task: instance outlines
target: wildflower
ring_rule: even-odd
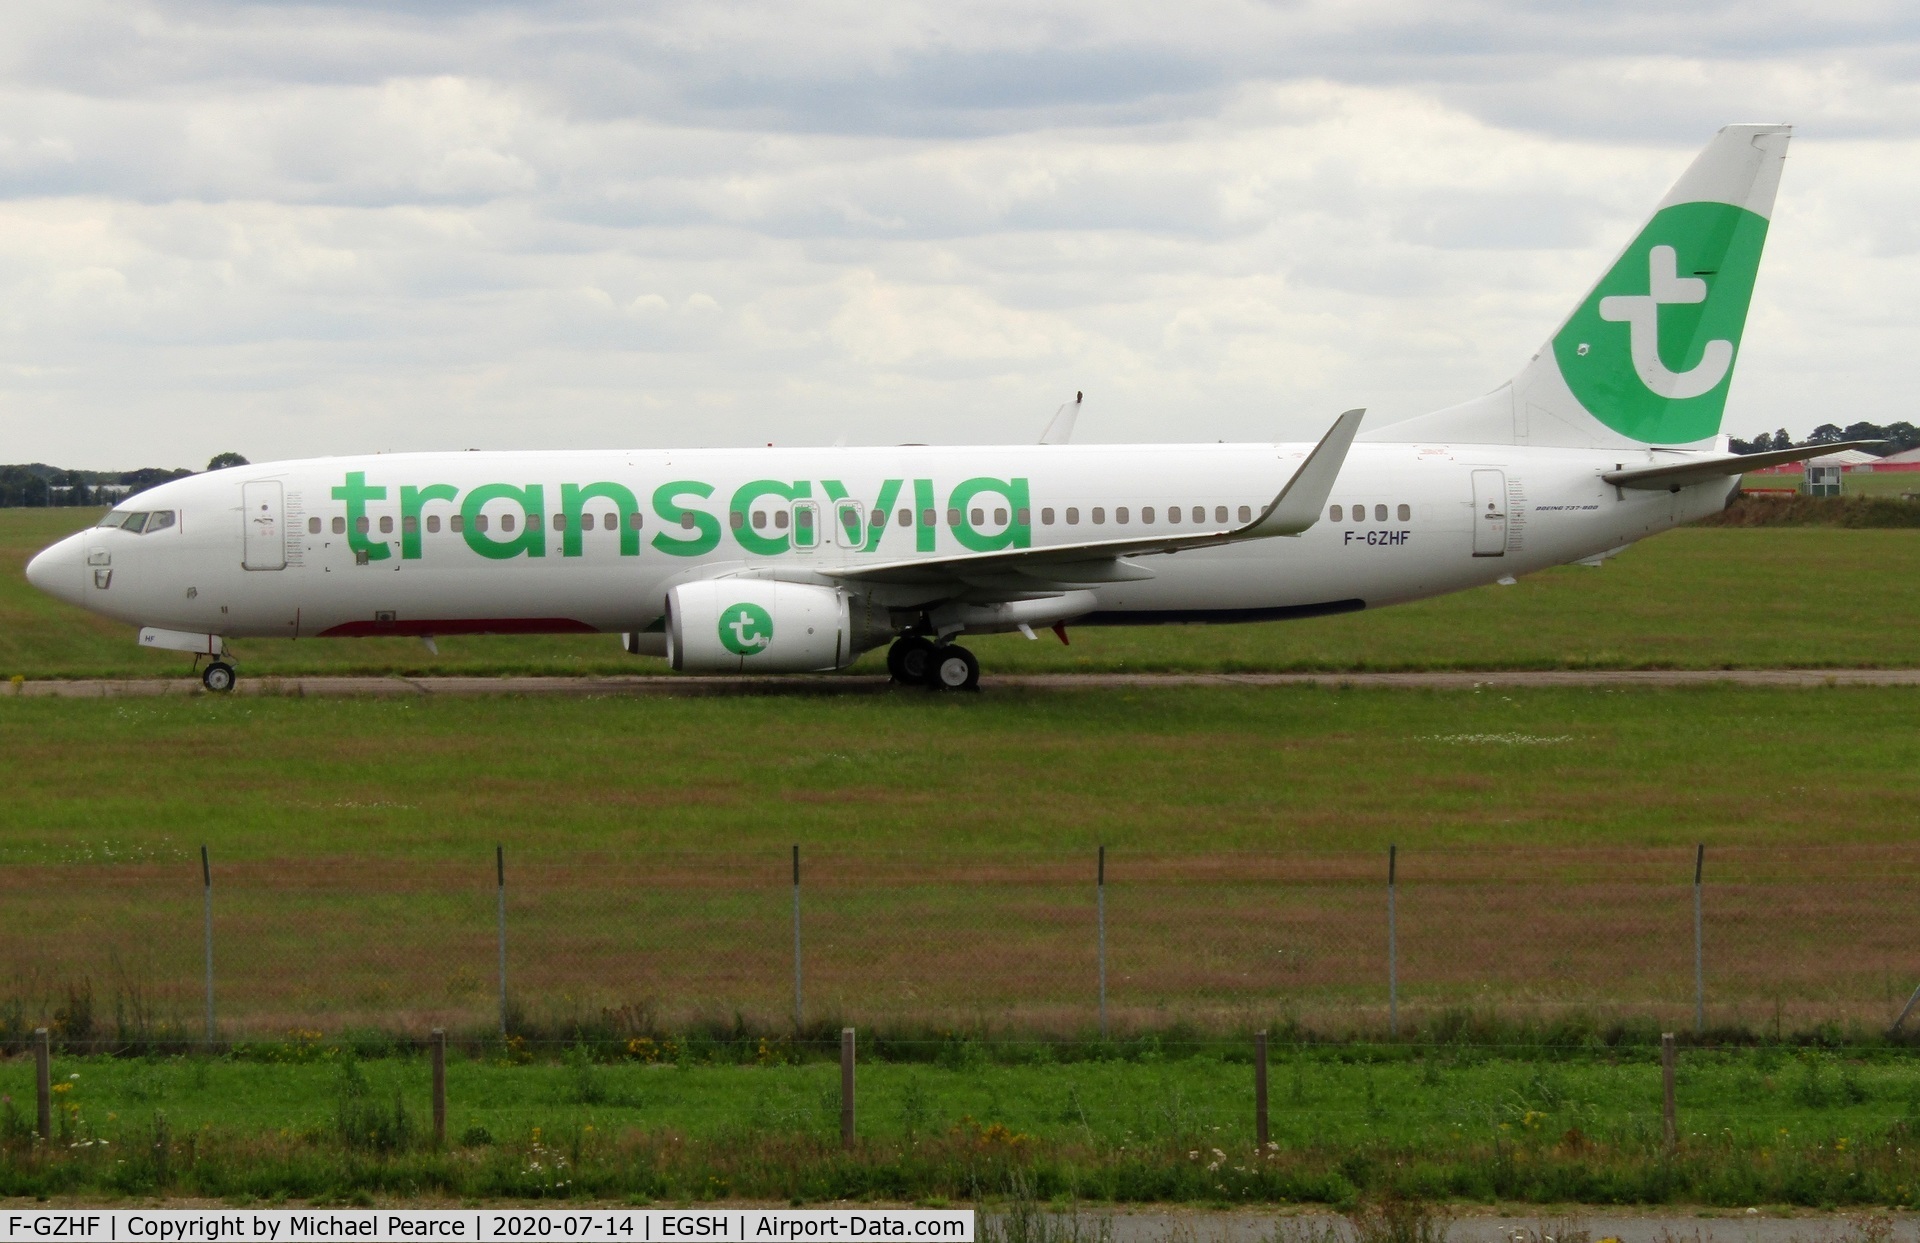
[[[81,1077],[79,1073],[76,1072],[69,1075],[69,1079],[76,1082]]]

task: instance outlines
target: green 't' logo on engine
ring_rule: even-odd
[[[1718,433],[1767,227],[1766,219],[1738,207],[1716,203],[1685,203],[1659,211],[1554,338],[1553,349],[1564,379],[1585,408],[1610,428],[1647,443],[1674,444],[1703,440]]]
[[[718,626],[718,632],[721,643],[728,651],[741,656],[751,656],[770,645],[773,634],[773,622],[766,610],[752,603],[738,603],[722,611]]]

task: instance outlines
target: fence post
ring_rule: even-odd
[[[444,1147],[446,1142],[446,1085],[445,1080],[447,1039],[445,1028],[436,1028],[431,1031],[432,1111],[434,1138],[437,1146]]]
[[[803,993],[800,850],[795,843],[792,847],[792,902],[793,948],[794,1024],[797,1033],[803,1028]]]
[[[1388,918],[1389,1019],[1390,1036],[1398,1037],[1397,1002],[1397,845],[1389,844],[1389,874],[1387,910]]]
[[[841,1032],[841,1108],[840,1119],[841,1145],[843,1149],[850,1149],[854,1146],[855,1128],[855,1028],[846,1026]]]
[[[1702,884],[1704,856],[1704,843],[1699,843],[1696,850],[1696,866],[1693,888],[1693,898],[1696,1000],[1696,1035],[1705,1034]]]
[[[215,1006],[215,988],[210,860],[208,847],[203,844],[201,851],[203,870],[203,915],[205,994],[205,1040],[210,1047],[214,1042],[216,1033]]]
[[[1098,996],[1100,1033],[1103,1040],[1109,1036],[1107,1004],[1107,986],[1104,881],[1105,847],[1101,844],[1098,848],[1096,888],[1097,927]]]
[[[504,886],[504,845],[496,843],[496,856],[497,898],[496,902],[497,922],[499,999],[499,1022],[501,1034],[506,1037],[508,1032],[507,937]]]
[[[41,1027],[34,1030],[34,1046],[37,1101],[37,1127],[39,1136],[44,1141],[50,1140],[52,1131],[50,1054],[49,1032],[47,1028]]]
[[[1255,1033],[1255,1105],[1256,1141],[1259,1149],[1264,1152],[1269,1141],[1268,1044],[1268,1034],[1265,1030]]]
[[[1663,1092],[1663,1127],[1666,1146],[1671,1151],[1677,1144],[1677,1116],[1675,1098],[1675,1078],[1676,1056],[1675,1039],[1672,1032],[1662,1033],[1661,1046]]]

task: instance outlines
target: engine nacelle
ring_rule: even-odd
[[[818,585],[735,578],[684,583],[668,591],[666,621],[667,655],[673,669],[690,672],[789,672],[834,670],[852,663],[864,645],[855,640],[851,599],[844,591]]]

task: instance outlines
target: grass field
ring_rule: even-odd
[[[41,1021],[63,1045],[196,1036],[202,999],[200,844],[212,849],[220,1029],[244,1040],[223,1056],[67,1057],[57,1142],[37,1147],[26,1134],[27,1060],[0,1056],[0,1196],[196,1195],[242,1202],[380,1197],[967,1201],[1025,1185],[1045,1198],[1342,1203],[1383,1193],[1545,1202],[1911,1204],[1920,1193],[1920,1059],[1878,1035],[1920,975],[1906,918],[1920,870],[1920,717],[1904,689],[1370,692],[1334,686],[809,698],[45,700],[1,696],[0,1033],[9,1049]],[[995,641],[989,664],[1073,660],[1105,668],[1908,664],[1920,531],[1774,529],[1677,531],[1611,562],[1399,610],[1301,625],[1077,634],[1074,648]],[[15,671],[59,676],[167,670],[166,661],[9,579],[0,584],[0,649]],[[1707,1048],[1683,1055],[1681,1146],[1661,1146],[1651,1035],[1692,1025],[1693,844],[1706,843]],[[634,670],[609,640],[474,640],[443,645],[442,670]],[[433,1022],[472,1037],[451,1070],[453,1148],[425,1143],[425,1064],[371,1028],[415,1033]],[[841,1155],[831,1134],[831,1070],[804,1043],[846,1021],[863,1032],[862,1145]],[[248,669],[430,668],[416,645],[257,645]],[[1275,1073],[1275,1150],[1251,1152],[1245,1034],[1262,1026],[1309,1043],[1283,1046]],[[496,1013],[493,845],[507,846],[510,994],[523,1044],[480,1039]],[[1386,1044],[1384,860],[1398,845],[1397,948],[1403,1042]],[[792,1034],[790,844],[803,848],[806,1024]],[[1097,1037],[1094,848],[1104,843],[1110,1042]],[[16,562],[70,515],[0,513]]]
[[[1911,666],[1920,661],[1920,643],[1909,620],[1920,612],[1920,530],[1684,529],[1644,542],[1599,569],[1569,566],[1530,576],[1511,587],[1490,587],[1370,613],[1281,623],[1202,627],[1076,629],[1067,648],[1045,634],[1038,643],[1006,635],[970,640],[988,671],[1134,671]],[[26,585],[21,569],[32,552],[92,519],[95,511],[10,510],[0,512],[0,677],[184,676],[187,657],[136,649],[132,630],[54,601]],[[438,658],[414,640],[374,639],[237,643],[243,673],[660,673],[665,662],[625,656],[610,636],[460,637],[441,639]],[[863,660],[861,669],[880,669],[878,652]]]
[[[1768,1049],[1684,1053],[1676,1091],[1682,1140],[1671,1154],[1661,1144],[1658,1059],[1648,1052],[1501,1057],[1473,1047],[1281,1051],[1272,1074],[1272,1149],[1254,1145],[1251,1071],[1244,1044],[1061,1064],[1036,1045],[1018,1062],[985,1062],[959,1043],[936,1062],[866,1062],[859,1073],[857,1147],[838,1151],[838,1067],[824,1061],[716,1066],[683,1056],[678,1063],[517,1065],[453,1057],[448,1069],[449,1149],[430,1142],[426,1065],[417,1057],[361,1062],[310,1046],[294,1061],[60,1059],[59,1133],[46,1149],[28,1143],[13,1105],[0,1120],[0,1195],[201,1195],[248,1203],[369,1197],[660,1200],[877,1198],[943,1204],[1002,1196],[1021,1183],[1042,1199],[1348,1202],[1386,1194],[1493,1201],[1838,1205],[1911,1203],[1920,1192],[1920,1155],[1908,1151],[1920,1096],[1920,1063],[1909,1057]],[[15,1101],[32,1092],[25,1064],[0,1064],[0,1089]]]
[[[1920,808],[1919,723],[1907,691],[1400,692],[1297,688],[797,699],[0,701],[0,751],[11,757],[10,797],[0,805],[0,919],[23,1008],[51,1015],[75,980],[94,980],[100,1029],[131,982],[184,1024],[199,1012],[199,843],[216,861],[222,1012],[232,1031],[486,1023],[494,1001],[493,844],[507,844],[514,993],[545,1028],[624,1009],[640,1027],[744,1015],[772,1027],[791,1011],[790,842],[806,857],[809,1014],[819,1020],[1085,1031],[1095,1006],[1093,850],[1109,846],[1110,1006],[1126,1029],[1189,1021],[1233,1029],[1294,1018],[1323,1026],[1377,1028],[1384,1017],[1384,848],[1400,846],[1402,999],[1416,1010],[1452,1005],[1581,1006],[1624,1015],[1689,1013],[1692,843],[1709,844],[1713,1022],[1751,1028],[1890,1019],[1918,969],[1898,919],[1920,859],[1910,829]]]

